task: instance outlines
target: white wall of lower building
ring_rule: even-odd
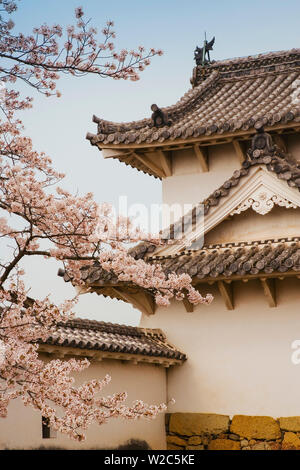
[[[234,283],[234,310],[227,310],[216,286],[203,286],[202,293],[210,292],[216,297],[210,306],[199,305],[193,313],[186,313],[183,303],[174,301],[169,308],[159,308],[153,317],[142,316],[141,326],[161,328],[166,333],[168,340],[186,353],[189,359],[183,365],[170,368],[167,375],[168,398],[175,397],[176,403],[169,412],[196,412],[229,414],[264,415],[276,417],[300,415],[300,365],[294,365],[291,360],[293,350],[290,346],[295,339],[300,339],[300,279],[295,279],[276,280],[278,306],[274,308],[269,307],[258,280],[252,280],[246,283],[238,282]]]
[[[106,424],[99,426],[95,424],[90,427],[86,434],[85,442],[78,443],[59,433],[56,438],[42,439],[42,428],[41,415],[30,407],[26,407],[19,401],[12,401],[9,407],[8,418],[0,418],[0,449],[35,449],[41,446],[68,449],[103,449],[116,448],[131,439],[146,441],[152,449],[166,449],[166,440],[164,426],[164,414],[159,415],[155,420],[145,420],[129,421],[118,418],[112,419]],[[95,378],[102,378],[108,373],[112,376],[112,381],[103,391],[103,395],[110,395],[116,392],[126,390],[128,394],[127,405],[139,398],[149,404],[166,403],[166,373],[164,368],[151,364],[133,364],[128,361],[110,360],[105,360],[101,362],[93,362],[89,368],[80,375],[80,382]]]

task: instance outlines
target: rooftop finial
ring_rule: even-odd
[[[205,37],[202,49],[197,46],[194,52],[194,58],[196,62],[196,65],[201,65],[203,66],[209,63],[210,63],[210,59],[209,50],[213,50],[213,46],[215,41],[215,37],[214,36],[210,42],[209,43],[206,39],[206,31],[205,33]],[[206,57],[207,54],[207,59]]]

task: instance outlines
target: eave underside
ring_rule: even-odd
[[[224,301],[225,308],[229,310],[234,310],[234,287],[237,282],[242,282],[247,283],[254,280],[259,281],[262,291],[266,298],[268,304],[271,308],[277,306],[277,297],[276,292],[279,286],[276,282],[294,278],[298,280],[300,289],[300,270],[281,273],[280,271],[269,274],[265,273],[257,274],[233,275],[229,277],[221,275],[215,278],[210,277],[206,277],[202,279],[195,278],[191,281],[193,285],[201,294],[203,287],[208,286],[216,285]],[[131,304],[135,308],[147,316],[155,314],[157,307],[154,302],[154,298],[149,293],[145,294],[143,290],[138,290],[139,299],[146,298],[145,303],[137,299],[136,294],[130,294],[130,286],[118,283],[106,283],[103,281],[91,286],[89,292],[94,292],[105,297],[113,298],[124,301]],[[186,300],[182,302],[187,312],[193,312],[195,307]]]
[[[125,145],[119,144],[112,147],[111,145],[95,144],[103,154],[105,159],[116,159],[128,166],[156,178],[162,179],[173,175],[173,169],[172,160],[173,154],[183,150],[192,150],[199,165],[199,172],[204,172],[209,171],[209,163],[207,159],[207,155],[209,147],[227,144],[233,144],[233,153],[235,153],[239,162],[242,163],[244,159],[252,138],[257,130],[253,129],[250,131],[243,130],[232,133],[225,133],[220,136],[204,136],[200,138],[179,139],[162,143],[153,143],[146,147],[141,144]],[[300,123],[294,122],[271,126],[267,126],[263,129],[275,137],[279,135],[284,143],[285,136],[299,134],[300,130]]]
[[[81,349],[69,347],[52,346],[47,344],[41,344],[39,347],[39,352],[50,356],[55,356],[61,359],[67,359],[71,357],[86,358],[92,361],[100,362],[103,360],[115,360],[135,364],[151,364],[161,366],[167,368],[173,365],[180,365],[185,361],[172,358],[159,357],[136,354],[102,351],[96,351],[89,349]]]
[[[269,292],[269,305],[273,307],[277,305],[275,298],[270,302],[271,294],[274,290],[274,281],[289,278],[300,279],[300,242],[298,237],[293,239],[265,240],[254,242],[218,245],[196,251],[187,251],[176,255],[147,257],[147,262],[161,265],[165,274],[174,273],[179,274],[186,273],[191,276],[193,285],[200,288],[205,284],[210,285],[217,284],[221,294],[226,297],[226,307],[232,309],[234,305],[227,300],[231,297],[232,285],[237,281],[247,282],[251,280],[260,280],[264,293]],[[100,267],[95,266],[85,270],[84,276],[88,292],[95,292],[106,297],[116,298],[132,304],[136,308],[147,315],[155,314],[156,306],[152,293],[144,289],[119,281],[110,273],[105,271]],[[188,311],[192,311],[192,306],[185,302],[185,306]]]

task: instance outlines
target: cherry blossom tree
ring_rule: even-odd
[[[110,379],[109,375],[102,380],[93,380],[76,387],[73,375],[89,366],[87,359],[63,361],[56,359],[46,363],[38,356],[38,342],[47,340],[49,328],[72,318],[72,308],[77,301],[76,297],[56,306],[49,297],[42,299],[31,299],[20,264],[28,256],[39,256],[46,259],[53,258],[62,262],[65,270],[72,279],[74,286],[82,286],[81,267],[97,262],[106,270],[111,271],[121,280],[137,285],[153,294],[158,304],[167,306],[173,296],[180,300],[186,295],[191,303],[211,303],[211,295],[204,297],[192,286],[190,277],[186,274],[165,276],[161,267],[134,259],[128,251],[128,244],[142,240],[154,243],[163,243],[158,239],[144,234],[124,217],[113,218],[109,204],[96,204],[91,193],[81,196],[74,196],[59,186],[64,175],[53,169],[50,157],[34,151],[30,137],[23,136],[23,127],[19,117],[19,111],[32,107],[32,97],[22,97],[17,88],[19,81],[47,96],[60,94],[56,89],[56,83],[62,73],[75,77],[90,74],[117,79],[137,80],[141,71],[150,64],[150,57],[163,54],[160,50],[151,49],[147,53],[141,45],[137,51],[115,50],[113,24],[110,20],[102,31],[102,43],[97,38],[97,31],[86,21],[81,6],[75,10],[76,24],[64,30],[60,25],[35,27],[32,35],[14,34],[15,26],[10,16],[18,6],[13,0],[0,0],[0,108],[2,115],[0,121],[0,356],[0,417],[5,417],[10,401],[18,398],[41,413],[53,428],[77,440],[84,439],[84,432],[92,422],[103,424],[113,417],[132,419],[141,417],[152,418],[165,409],[165,405],[148,405],[138,400],[130,406],[125,406],[126,392],[103,398],[101,391]]]

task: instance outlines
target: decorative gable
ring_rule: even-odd
[[[252,183],[248,189],[249,193],[245,197],[243,201],[234,210],[230,212],[231,216],[242,212],[250,208],[251,208],[260,215],[264,215],[271,211],[275,205],[276,205],[288,208],[295,208],[299,207],[300,198],[299,193],[293,190],[280,180],[269,173],[264,168],[260,167],[256,169],[256,176],[254,186]]]
[[[231,215],[239,214],[244,211],[251,207],[254,211],[261,215],[264,215],[271,211],[275,204],[276,205],[288,208],[297,208],[297,205],[294,204],[286,199],[279,196],[275,194],[271,191],[265,190],[260,188],[249,198],[244,202],[240,204],[238,208],[231,212],[230,216]]]
[[[203,240],[206,234],[231,216],[239,214],[248,210],[252,210],[261,215],[265,215],[271,211],[275,206],[280,206],[288,209],[300,207],[300,194],[298,190],[292,187],[289,187],[285,180],[280,179],[263,165],[252,167],[247,176],[245,176],[238,186],[233,187],[221,204],[210,208],[209,212],[204,216],[204,220],[198,214],[198,224],[196,218],[196,225],[190,224],[190,228],[176,244],[165,247],[155,253],[161,256],[172,255],[186,249],[193,249],[193,245],[198,239]]]

